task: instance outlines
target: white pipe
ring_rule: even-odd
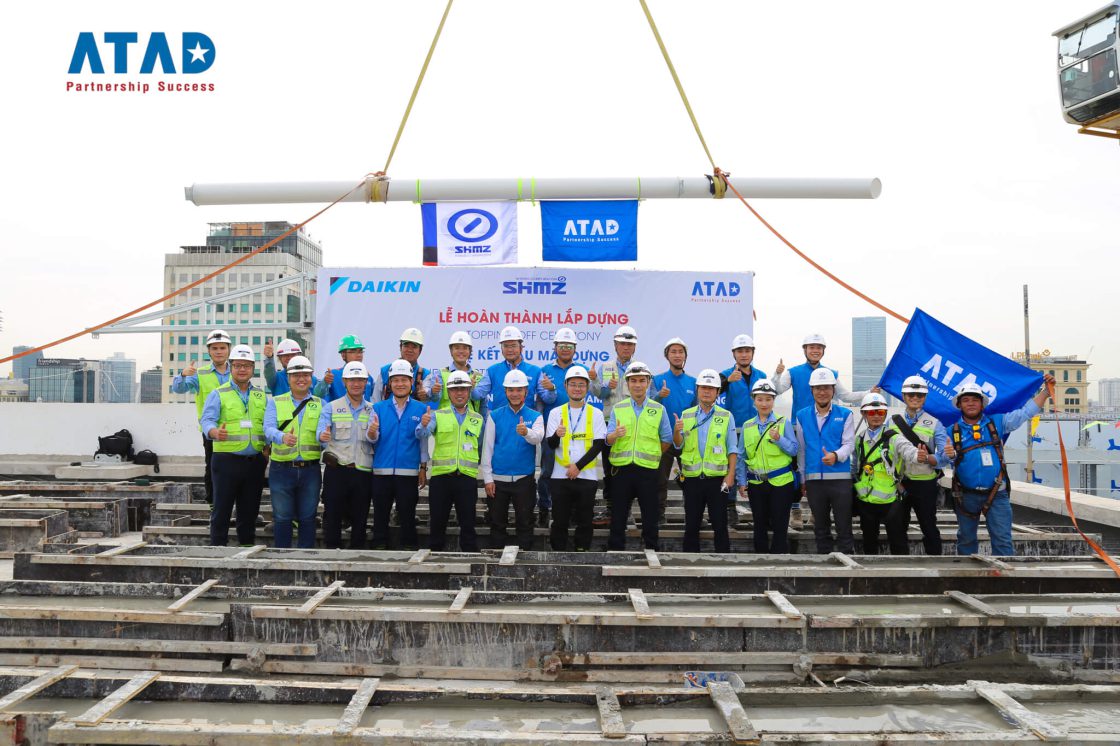
[[[646,198],[655,199],[711,199],[710,179],[705,176],[692,177],[547,178],[447,179],[385,179],[373,198],[373,177],[367,179],[366,185],[349,196],[345,201],[432,202],[522,200],[578,200]],[[356,182],[332,181],[322,182],[196,184],[185,188],[186,199],[198,205],[329,203],[351,190]],[[827,178],[732,178],[731,182],[745,197],[791,199],[875,199],[881,193],[881,182],[876,178],[831,179]]]

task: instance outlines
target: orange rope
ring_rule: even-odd
[[[1076,519],[1072,503],[1068,460],[1059,421],[1058,434],[1059,445],[1061,456],[1062,472],[1065,502],[1071,521],[1075,529],[1100,558],[1120,577],[1120,565],[1091,538],[1081,531]],[[1055,385],[1047,382],[1047,387],[1050,398],[1054,401],[1055,393]]]
[[[169,294],[96,325],[71,334],[56,340],[4,358],[0,358],[0,363],[8,362],[67,342],[87,334],[95,332],[184,293],[241,264],[250,258],[265,251],[299,230],[331,208],[344,200],[359,189],[364,187],[367,182],[363,179],[350,190],[308,218],[277,237],[219,269],[196,280]]]
[[[808,256],[789,241],[764,218],[760,214],[753,206],[748,203],[742,195],[729,180],[729,175],[718,168],[715,168],[715,177],[723,181],[747,208],[766,228],[789,248],[813,267],[852,293],[903,323],[909,323],[909,319],[880,303],[841,279]]]

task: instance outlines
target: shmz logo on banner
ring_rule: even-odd
[[[453,203],[425,203],[421,205],[423,230],[423,263],[428,266],[447,265],[485,265],[515,263],[517,256],[516,202],[475,204]]]

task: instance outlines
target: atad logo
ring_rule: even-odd
[[[84,74],[124,76],[135,74],[146,76],[154,74],[171,75],[196,75],[210,70],[216,58],[216,46],[208,35],[198,32],[182,32],[174,51],[166,33],[157,31],[145,34],[133,31],[116,31],[99,33],[84,31],[79,33],[70,60],[68,75],[75,76]],[[167,81],[162,79],[153,85],[144,79],[108,82],[81,82],[67,79],[66,91],[81,92],[114,91],[148,93],[153,87],[159,91],[188,91],[211,92],[215,89],[213,83]]]

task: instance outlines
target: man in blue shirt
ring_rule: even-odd
[[[529,381],[527,401],[533,402],[539,393],[540,368],[523,360],[524,335],[517,327],[507,326],[500,331],[499,338],[501,350],[504,359],[488,368],[480,381],[471,391],[471,399],[487,403],[486,409],[493,410],[507,404],[505,390],[502,384],[507,373],[513,370],[521,370]]]
[[[262,351],[265,384],[272,396],[278,396],[290,391],[287,375],[287,366],[292,358],[303,354],[301,347],[294,339],[282,339],[275,349],[275,357],[271,338],[268,339]],[[317,376],[312,375],[312,391],[318,386],[319,380]]]
[[[408,328],[402,331],[399,341],[399,347],[400,359],[404,360],[409,363],[412,368],[412,397],[421,402],[426,402],[430,400],[429,390],[425,385],[425,381],[430,374],[429,370],[420,365],[419,360],[424,344],[424,335],[418,328]],[[380,397],[386,399],[393,395],[388,382],[390,362],[381,367],[379,376],[375,384],[376,388],[380,389]]]
[[[957,554],[962,555],[976,554],[978,550],[977,532],[981,515],[985,520],[994,556],[1012,556],[1014,552],[1011,536],[1012,514],[1009,492],[1010,482],[1003,454],[1003,438],[1041,412],[1041,408],[1048,397],[1048,387],[1054,383],[1053,375],[1045,374],[1045,385],[1034,398],[1019,409],[1003,415],[988,415],[983,411],[989,402],[988,395],[976,383],[967,383],[958,388],[954,403],[961,413],[961,419],[952,426],[943,452],[953,463],[953,493],[958,519]]]
[[[349,334],[341,338],[338,348],[342,363],[338,368],[327,369],[322,380],[314,385],[313,393],[326,401],[333,401],[347,395],[346,387],[341,375],[346,364],[350,362],[364,362],[364,345],[357,335]],[[374,401],[378,399],[380,393],[377,389],[377,382],[370,376],[364,394],[365,400]]]
[[[233,339],[223,330],[217,329],[210,332],[206,339],[207,355],[211,361],[197,368],[192,360],[173,378],[171,389],[174,393],[194,393],[197,416],[201,420],[203,407],[210,393],[230,380],[231,372],[229,361]],[[212,449],[212,440],[207,438],[203,429],[204,463],[204,481],[207,503],[213,506]]]
[[[574,358],[577,347],[577,338],[574,330],[565,327],[557,330],[553,340],[554,344],[555,362],[542,366],[539,381],[538,396],[543,406],[543,418],[546,423],[552,411],[568,402],[568,397],[565,386],[566,374],[574,363]],[[551,495],[551,477],[555,463],[555,453],[553,449],[542,446],[540,464],[541,468],[540,477],[537,483],[538,526],[548,527],[552,504]]]
[[[652,387],[656,393],[651,397],[663,405],[672,422],[683,415],[684,410],[697,403],[696,378],[686,373],[684,369],[688,353],[687,346],[681,338],[675,337],[667,341],[663,348],[663,354],[669,365],[669,370],[654,377]],[[679,463],[681,450],[674,444],[662,455],[658,478],[659,522],[664,523],[667,502],[669,478],[675,461]]]

